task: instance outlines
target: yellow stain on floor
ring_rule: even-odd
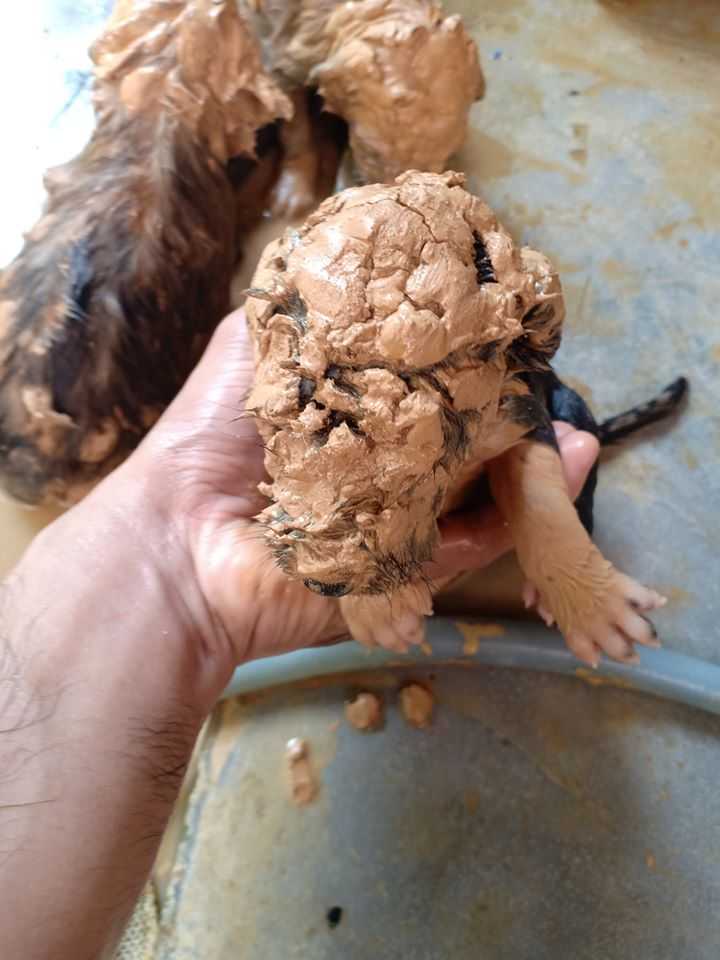
[[[463,637],[463,653],[467,656],[474,656],[478,652],[480,645],[482,639],[494,637],[499,637],[505,635],[506,631],[502,625],[495,623],[481,623],[456,621],[455,625]]]

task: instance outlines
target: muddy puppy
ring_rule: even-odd
[[[348,126],[354,176],[361,182],[389,182],[409,168],[442,173],[450,156],[462,146],[466,136],[470,106],[484,94],[484,80],[475,45],[458,15],[446,17],[439,3],[426,0],[243,0],[263,45],[265,65],[282,88],[293,98],[294,119],[283,127],[282,136],[285,149],[284,170],[276,186],[274,207],[277,212],[298,214],[313,206],[316,159],[306,108],[306,88],[317,88],[327,110],[344,119]]]
[[[11,496],[30,505],[44,501],[72,502],[127,454],[171,400],[198,359],[212,330],[229,308],[230,283],[236,260],[236,201],[228,159],[245,157],[238,179],[254,193],[258,191],[254,159],[257,130],[279,117],[290,117],[291,105],[262,68],[259,46],[232,0],[120,0],[108,28],[94,46],[96,127],[90,143],[78,157],[46,175],[47,203],[41,219],[29,233],[20,256],[0,277],[0,481]]]
[[[422,571],[438,540],[437,518],[469,501],[483,472],[511,529],[518,557],[528,583],[526,594],[548,621],[556,621],[574,653],[593,664],[600,650],[619,660],[631,660],[635,643],[653,643],[655,633],[645,615],[665,601],[614,568],[595,547],[590,537],[593,475],[576,510],[569,497],[550,419],[563,416],[609,441],[673,409],[684,389],[682,380],[652,405],[598,428],[579,397],[559,383],[549,366],[559,344],[565,308],[558,279],[547,259],[531,249],[518,249],[486,204],[465,191],[463,175],[408,172],[391,184],[353,188],[328,200],[301,227],[265,249],[246,308],[255,344],[257,376],[249,401],[266,448],[266,469],[272,481],[261,488],[271,502],[259,517],[278,563],[288,576],[325,596],[338,597],[351,632],[360,642],[402,649],[422,640],[424,616],[432,611]]]

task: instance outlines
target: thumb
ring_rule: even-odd
[[[440,521],[439,525],[441,540],[428,571],[434,579],[453,575],[467,570],[484,568],[512,549],[513,544],[509,528],[497,509],[494,505],[486,505],[478,510],[452,516]],[[570,495],[573,500],[577,498],[599,453],[598,439],[588,432],[576,430],[564,423],[555,423],[555,428],[564,471]]]
[[[210,413],[214,405],[220,405],[242,412],[254,378],[254,362],[252,345],[243,309],[238,309],[222,320],[215,331],[201,359],[169,409],[175,416],[191,412],[196,415],[202,411]]]
[[[239,516],[254,516],[266,503],[258,491],[258,485],[264,478],[264,448],[253,417],[245,408],[254,378],[254,365],[252,344],[246,325],[244,311],[238,310],[226,317],[217,328],[201,359],[181,390],[134,454],[135,462],[143,462],[143,469],[156,473],[158,487],[193,495],[182,501],[183,512],[201,506],[203,512],[217,506],[219,497],[235,498],[233,502],[225,501],[225,506]]]

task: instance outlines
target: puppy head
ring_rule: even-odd
[[[311,75],[329,109],[343,117],[349,125],[351,149],[358,173],[363,182],[389,182],[407,169],[442,172],[450,156],[462,146],[466,136],[469,108],[484,92],[484,81],[476,48],[458,16],[444,17],[438,6],[395,0],[365,0],[339,6],[330,18],[327,29],[333,38],[333,47],[327,60],[315,68]]]
[[[260,517],[277,561],[289,576],[326,595],[388,593],[417,578],[437,540],[437,520],[450,489],[469,459],[479,457],[497,428],[500,398],[508,376],[506,356],[511,341],[528,335],[521,321],[534,307],[554,297],[554,276],[545,258],[521,255],[487,206],[464,190],[462,175],[409,172],[390,185],[353,188],[327,200],[303,227],[265,250],[246,308],[256,350],[256,381],[247,406],[255,414],[266,451],[266,469],[272,481],[262,488],[271,501]]]

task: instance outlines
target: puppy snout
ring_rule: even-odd
[[[351,589],[349,585],[344,583],[326,583],[312,579],[304,579],[304,585],[310,590],[323,596],[336,598],[341,597],[349,593]]]

